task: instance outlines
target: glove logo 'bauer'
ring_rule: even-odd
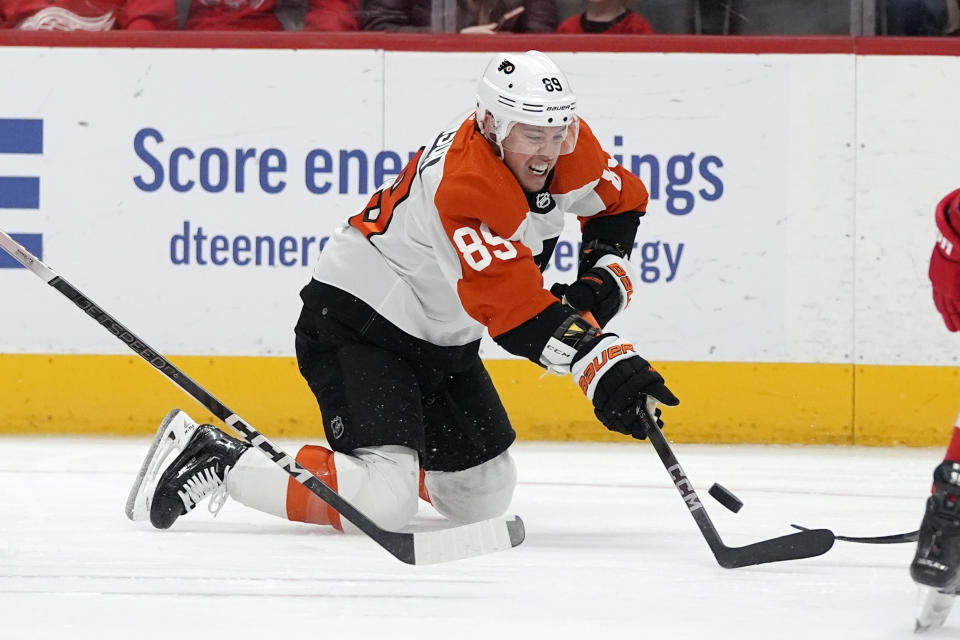
[[[589,385],[605,366],[616,359],[630,354],[637,355],[632,344],[626,343],[622,343],[602,350],[599,355],[594,357],[584,370],[578,381],[578,384],[584,394],[588,394]]]
[[[626,302],[623,306],[624,309],[629,305],[633,294],[633,289],[632,282],[626,270],[618,263],[611,263],[606,266],[619,280],[625,294]]]

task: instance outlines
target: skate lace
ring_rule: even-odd
[[[225,479],[229,467],[226,468],[222,477],[218,475],[212,467],[207,467],[189,478],[184,482],[182,490],[178,491],[178,495],[182,501],[186,510],[190,511],[209,494],[213,493],[215,497],[211,497],[211,512],[215,514],[219,512],[226,500]],[[214,500],[218,501],[216,506]]]
[[[215,517],[216,517],[226,503],[228,496],[227,485],[225,481],[224,481],[215,489],[211,495],[208,507],[209,512]],[[223,478],[226,479],[226,473]],[[230,469],[227,466],[227,471]]]

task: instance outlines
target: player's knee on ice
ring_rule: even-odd
[[[450,520],[466,523],[476,522],[503,515],[509,507],[516,483],[516,468],[512,458],[506,450],[495,458],[465,470],[453,472],[426,471],[424,481],[431,503],[435,509]]]
[[[336,454],[338,493],[383,529],[397,530],[408,524],[418,511],[419,459],[415,450],[401,446],[387,445],[354,450],[351,455]],[[346,518],[342,518],[343,532],[360,532]]]

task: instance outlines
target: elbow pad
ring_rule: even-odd
[[[633,211],[614,215],[600,217],[589,220],[584,226],[582,234],[581,262],[579,274],[593,267],[596,258],[606,253],[613,253],[621,257],[630,258],[640,219],[645,213]]]

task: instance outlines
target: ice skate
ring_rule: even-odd
[[[198,424],[184,412],[178,409],[173,409],[165,417],[159,426],[155,437],[145,457],[126,501],[125,514],[132,521],[143,521],[149,517],[150,503],[156,488],[157,480],[162,470],[164,463],[172,453],[182,451],[196,428]]]
[[[928,630],[937,628],[943,625],[958,596],[951,594],[945,594],[931,587],[924,587],[925,592],[923,602],[915,623],[915,633],[922,633]]]
[[[211,511],[215,513],[221,508],[226,497],[224,484],[227,474],[250,445],[228,435],[209,425],[200,425],[194,431],[182,451],[163,472],[156,483],[156,489],[150,501],[149,512],[150,520],[154,527],[161,529],[169,528],[178,518],[194,509],[202,500],[211,495]]]
[[[915,631],[920,632],[943,625],[960,589],[960,462],[943,461],[934,472],[934,492],[927,501],[925,514],[921,523],[917,551],[910,569],[912,579],[927,589],[927,593],[916,621]]]

